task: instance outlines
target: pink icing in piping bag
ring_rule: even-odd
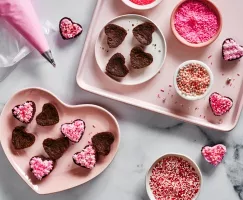
[[[55,67],[56,65],[49,47],[46,39],[43,33],[42,28],[39,21],[36,13],[31,2],[31,0],[0,0],[0,17],[3,17],[10,24],[35,48],[41,53],[43,57],[47,60]]]

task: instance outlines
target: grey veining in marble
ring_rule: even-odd
[[[76,188],[55,194],[43,196],[38,195],[30,189],[14,171],[3,152],[0,148],[0,199],[9,200],[106,200],[114,199],[117,200],[148,200],[145,189],[145,175],[150,166],[156,158],[165,153],[170,152],[179,152],[187,155],[197,162],[201,169],[204,181],[201,192],[198,200],[236,200],[243,199],[243,139],[242,135],[243,125],[243,118],[241,117],[237,126],[234,130],[228,133],[224,133],[199,127],[178,121],[171,118],[120,103],[82,91],[77,85],[75,79],[78,65],[83,46],[93,11],[95,7],[96,0],[71,0],[67,1],[53,0],[43,0],[41,1],[33,0],[39,14],[43,20],[49,19],[52,23],[57,24],[62,17],[67,16],[81,23],[84,28],[82,36],[73,41],[63,41],[58,37],[58,33],[54,34],[49,40],[54,55],[57,62],[57,67],[55,70],[36,53],[32,54],[22,61],[9,77],[0,84],[0,111],[11,96],[17,91],[26,87],[36,86],[45,88],[52,92],[65,102],[71,104],[92,103],[100,105],[112,112],[117,118],[121,127],[121,142],[119,150],[114,160],[108,168],[101,175],[89,182]],[[228,152],[222,164],[215,168],[204,161],[201,155],[201,149],[204,145],[222,143],[227,146]]]

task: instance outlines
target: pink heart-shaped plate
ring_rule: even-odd
[[[120,140],[120,132],[118,123],[113,115],[99,106],[86,104],[82,105],[72,106],[66,104],[60,101],[56,96],[45,90],[38,88],[28,88],[16,93],[6,104],[2,112],[0,120],[0,140],[4,151],[11,164],[17,172],[30,187],[36,192],[40,194],[45,194],[52,193],[68,189],[82,184],[94,178],[107,168],[110,163],[111,163],[117,152]],[[68,123],[77,119],[81,119],[85,121],[86,125],[86,130],[80,142],[76,144],[70,144],[69,148],[60,159],[57,160],[55,167],[51,174],[39,182],[30,171],[29,166],[29,161],[33,156],[42,155],[47,157],[42,145],[43,140],[47,138],[55,138],[62,137],[62,134],[60,130],[61,124]],[[72,157],[75,153],[82,150],[96,133],[106,131],[114,133],[115,140],[111,147],[111,150],[108,156],[100,158],[94,169],[90,170],[85,169],[74,164]],[[23,125],[22,123],[14,118],[12,114],[12,108],[16,105],[17,105],[27,101],[34,101],[36,105],[36,114],[32,122],[26,127],[26,130],[36,135],[36,142],[29,148],[22,150],[15,150],[11,143],[12,131],[17,126]],[[52,103],[57,109],[59,114],[60,120],[58,124],[48,127],[42,127],[36,124],[36,116],[41,112],[42,106],[46,103]]]

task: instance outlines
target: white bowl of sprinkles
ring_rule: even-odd
[[[150,199],[151,200],[155,200],[159,199],[161,200],[174,199],[178,199],[196,200],[199,195],[203,180],[202,179],[202,175],[200,170],[196,163],[191,159],[185,155],[174,153],[169,153],[162,156],[155,161],[149,170],[146,175],[146,187],[147,193]]]
[[[200,61],[196,60],[188,60],[179,65],[179,66],[176,70],[174,76],[174,85],[177,93],[184,99],[193,101],[195,100],[199,100],[203,98],[208,95],[212,87],[214,80],[213,74],[210,68],[204,63]]]

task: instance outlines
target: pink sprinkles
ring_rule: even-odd
[[[212,147],[206,146],[202,149],[202,154],[204,157],[206,161],[215,166],[216,166],[221,163],[222,159],[223,160],[225,153],[226,155],[226,151],[227,151],[225,146],[221,144],[219,144]]]
[[[85,147],[82,151],[73,155],[73,159],[75,163],[83,167],[90,169],[94,168],[96,163],[96,152],[93,146],[89,145],[90,146]]]
[[[189,162],[179,157],[173,156],[169,156],[164,158],[153,168],[152,173],[149,184],[153,194],[156,200],[192,200],[196,195],[199,191],[200,187],[200,180],[199,176]]]
[[[31,102],[25,102],[24,104],[17,106],[16,105],[13,109],[13,113],[17,118],[18,119],[22,122],[27,123],[29,123],[33,116],[33,110],[34,112],[33,103]]]
[[[156,0],[129,0],[132,2],[138,5],[147,5],[152,3]]]
[[[82,32],[83,30],[80,25],[77,24],[72,22],[70,19],[65,18],[61,20],[60,25],[61,32],[62,36],[66,38],[67,39],[69,39],[73,38]]]
[[[226,39],[223,44],[223,56],[224,60],[228,61],[238,59],[242,57],[243,55],[243,47],[236,43],[233,39],[229,38],[230,39]]]
[[[85,130],[85,124],[83,120],[76,120],[72,123],[63,124],[61,127],[61,131],[64,135],[66,137],[73,142],[79,142]]]
[[[32,172],[38,180],[40,180],[44,177],[50,174],[50,173],[53,169],[54,165],[54,161],[50,160],[43,160],[39,157],[33,157],[30,161],[30,167],[32,171]]]
[[[185,95],[191,96],[202,95],[206,92],[210,84],[210,77],[208,71],[203,67],[199,64],[193,63],[191,64],[189,64],[181,68],[178,73],[176,80],[177,81],[177,85],[180,91]]]
[[[186,40],[191,43],[197,44],[200,43],[206,42],[216,35],[217,32],[219,28],[219,23],[218,19],[216,15],[206,4],[199,0],[189,0],[185,2],[178,8],[178,9],[175,15],[175,23],[174,21],[175,28],[180,35]]]

